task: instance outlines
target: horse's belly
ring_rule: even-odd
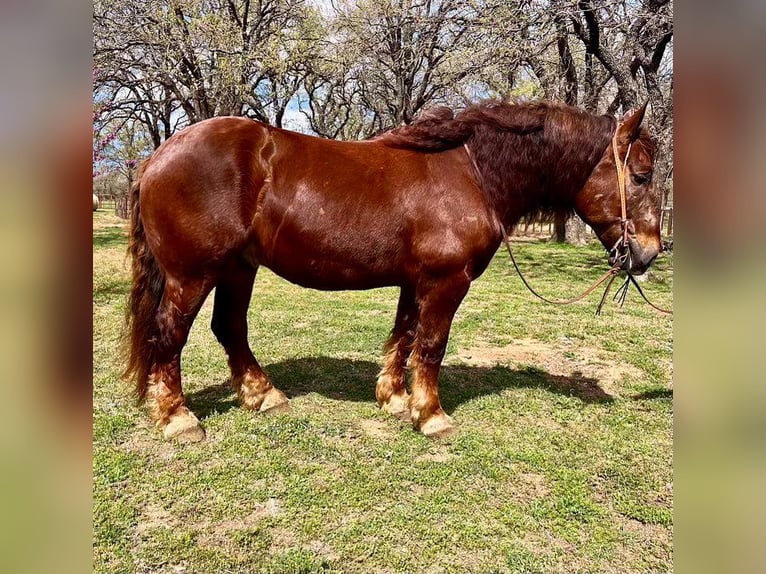
[[[258,212],[253,219],[251,234],[253,241],[250,254],[253,262],[265,266],[286,279],[301,286],[326,290],[364,289],[401,284],[407,249],[402,238],[402,216],[384,195],[366,196],[364,203],[359,197],[335,190],[327,190],[299,182],[289,185],[275,177],[275,189],[269,189]]]
[[[314,256],[310,254],[286,251],[281,251],[259,262],[281,277],[300,286],[322,290],[355,290],[398,285],[400,281],[401,274],[387,266],[382,265],[374,266],[363,265],[359,263],[340,260],[332,260],[323,256]]]
[[[250,257],[255,264],[263,265],[287,280],[301,286],[323,290],[354,290],[399,285],[403,275],[403,247],[398,245],[390,237],[388,242],[375,241],[357,234],[339,234],[326,231],[322,235],[306,230],[299,231],[282,227],[281,231],[259,239],[250,251]]]

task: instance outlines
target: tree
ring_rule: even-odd
[[[434,103],[458,103],[462,88],[468,86],[485,63],[485,51],[481,49],[480,11],[477,3],[448,0],[343,0],[337,4],[328,24],[329,35],[319,59],[306,84],[307,114],[314,130],[325,136],[365,136],[412,121],[421,110]]]
[[[665,185],[672,165],[672,64],[668,50],[672,45],[673,24],[672,3],[668,0],[620,0],[608,3],[599,3],[586,0],[559,0],[535,1],[512,0],[498,4],[490,13],[490,37],[503,56],[495,63],[494,74],[485,75],[489,87],[499,94],[530,94],[583,107],[591,113],[622,114],[648,99],[651,104],[649,125],[659,144],[655,170],[655,184],[662,186],[665,196],[671,188]],[[583,241],[584,225],[580,221],[559,216],[554,223],[554,238],[579,242]],[[538,89],[528,88],[530,78],[534,79]],[[508,73],[500,74],[496,69],[507,65]]]
[[[672,71],[672,61],[669,56],[673,37],[673,6],[671,0],[644,0],[637,2],[625,0],[615,6],[598,6],[589,0],[578,0],[579,13],[570,10],[567,14],[572,24],[573,31],[583,44],[593,67],[593,58],[597,59],[616,86],[612,100],[606,109],[607,113],[626,112],[647,99],[650,103],[649,125],[658,142],[657,159],[655,163],[655,185],[663,186],[662,193],[665,199],[671,188],[666,184],[672,163],[673,98]]]
[[[143,123],[151,135],[152,143],[156,147],[180,126],[218,115],[246,115],[281,127],[286,109],[301,84],[316,36],[311,31],[316,11],[301,0],[163,0],[149,3],[137,0],[96,0],[94,7],[94,63],[97,79],[94,89],[96,100],[111,101],[110,119],[131,119]]]
[[[486,97],[530,99],[541,97],[583,107],[591,113],[621,114],[648,99],[651,104],[648,122],[659,143],[654,180],[669,194],[668,177],[672,170],[672,65],[673,9],[671,0],[615,0],[607,3],[588,0],[329,0],[164,0],[94,0],[94,158],[112,133],[140,123],[154,148],[182,126],[216,115],[243,115],[282,127],[288,111],[301,110],[314,134],[332,138],[359,139],[411,121],[432,104],[458,105]],[[560,218],[556,226],[560,233],[576,227]]]

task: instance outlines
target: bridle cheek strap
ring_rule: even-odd
[[[630,256],[629,241],[629,234],[627,212],[626,181],[627,177],[627,168],[628,160],[632,145],[632,141],[628,146],[624,162],[620,157],[617,141],[617,135],[619,131],[619,125],[612,139],[612,147],[617,174],[621,211],[620,217],[621,231],[621,236],[609,252],[615,252],[615,267],[621,267]]]

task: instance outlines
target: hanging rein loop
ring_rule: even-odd
[[[566,300],[556,300],[545,298],[533,289],[524,276],[512,252],[509,239],[504,225],[500,222],[500,227],[503,239],[512,263],[523,283],[532,294],[546,303],[560,305],[568,305],[584,299],[605,282],[607,282],[605,289],[596,310],[596,315],[600,314],[607,297],[616,278],[621,273],[623,264],[629,261],[630,257],[628,220],[627,215],[626,178],[628,158],[631,150],[632,142],[628,147],[624,162],[620,158],[617,143],[617,129],[612,140],[612,146],[617,174],[621,208],[621,235],[609,253],[615,263],[593,284],[580,295]],[[672,314],[672,311],[662,309],[649,301],[633,276],[629,272],[625,281],[618,289],[613,299],[619,301],[621,306],[625,301],[630,283],[634,284],[642,298],[654,309],[663,313]],[[481,173],[468,145],[464,142],[464,147],[475,172],[478,184],[482,186]]]
[[[546,298],[535,291],[527,281],[520,269],[510,248],[510,243],[504,226],[501,224],[501,230],[503,237],[504,243],[507,249],[512,263],[524,284],[531,293],[543,301],[550,304],[563,305],[574,303],[583,299],[592,293],[598,287],[609,279],[608,287],[610,287],[615,278],[620,271],[613,266],[595,282],[595,283],[579,296],[565,300],[555,300]],[[606,295],[606,291],[602,301]]]

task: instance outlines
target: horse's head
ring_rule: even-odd
[[[660,252],[661,244],[660,217],[660,198],[652,180],[654,155],[654,145],[642,123],[646,108],[646,103],[636,111],[627,113],[618,124],[612,142],[607,148],[585,185],[575,198],[575,210],[593,229],[609,253],[609,265],[617,265],[632,274],[642,274],[647,270]],[[624,174],[624,196],[621,200],[621,173]]]

